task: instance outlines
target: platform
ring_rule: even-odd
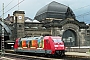
[[[67,56],[74,57],[81,57],[90,58],[90,52],[80,53],[82,52],[65,52],[66,57]],[[7,50],[9,49],[5,50],[9,52],[14,52],[14,50]]]
[[[90,58],[90,52],[85,53],[75,52],[65,52],[65,55],[68,56],[79,57],[85,57]]]

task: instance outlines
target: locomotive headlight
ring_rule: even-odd
[[[54,45],[54,47],[58,47],[58,45]]]
[[[64,45],[59,45],[62,47],[64,47]]]
[[[56,47],[55,49],[57,49]]]

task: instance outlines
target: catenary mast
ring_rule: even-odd
[[[1,56],[4,56],[5,51],[4,48],[4,27],[2,25],[2,32],[1,43]],[[3,11],[2,20],[3,24],[4,22],[4,2],[3,5],[2,10],[3,8],[2,13]]]

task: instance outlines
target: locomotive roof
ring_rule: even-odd
[[[61,37],[57,36],[52,36],[50,37],[54,39],[55,38],[56,38],[59,39],[57,38],[61,39]]]
[[[19,39],[22,41],[23,40],[40,40],[38,39],[42,40],[44,38],[41,36],[39,37],[27,37]]]
[[[48,39],[50,37],[53,39],[57,39],[55,38],[60,39],[63,37],[57,36],[47,36],[43,38]]]

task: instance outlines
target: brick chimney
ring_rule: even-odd
[[[8,14],[8,20],[10,20],[10,14]]]

